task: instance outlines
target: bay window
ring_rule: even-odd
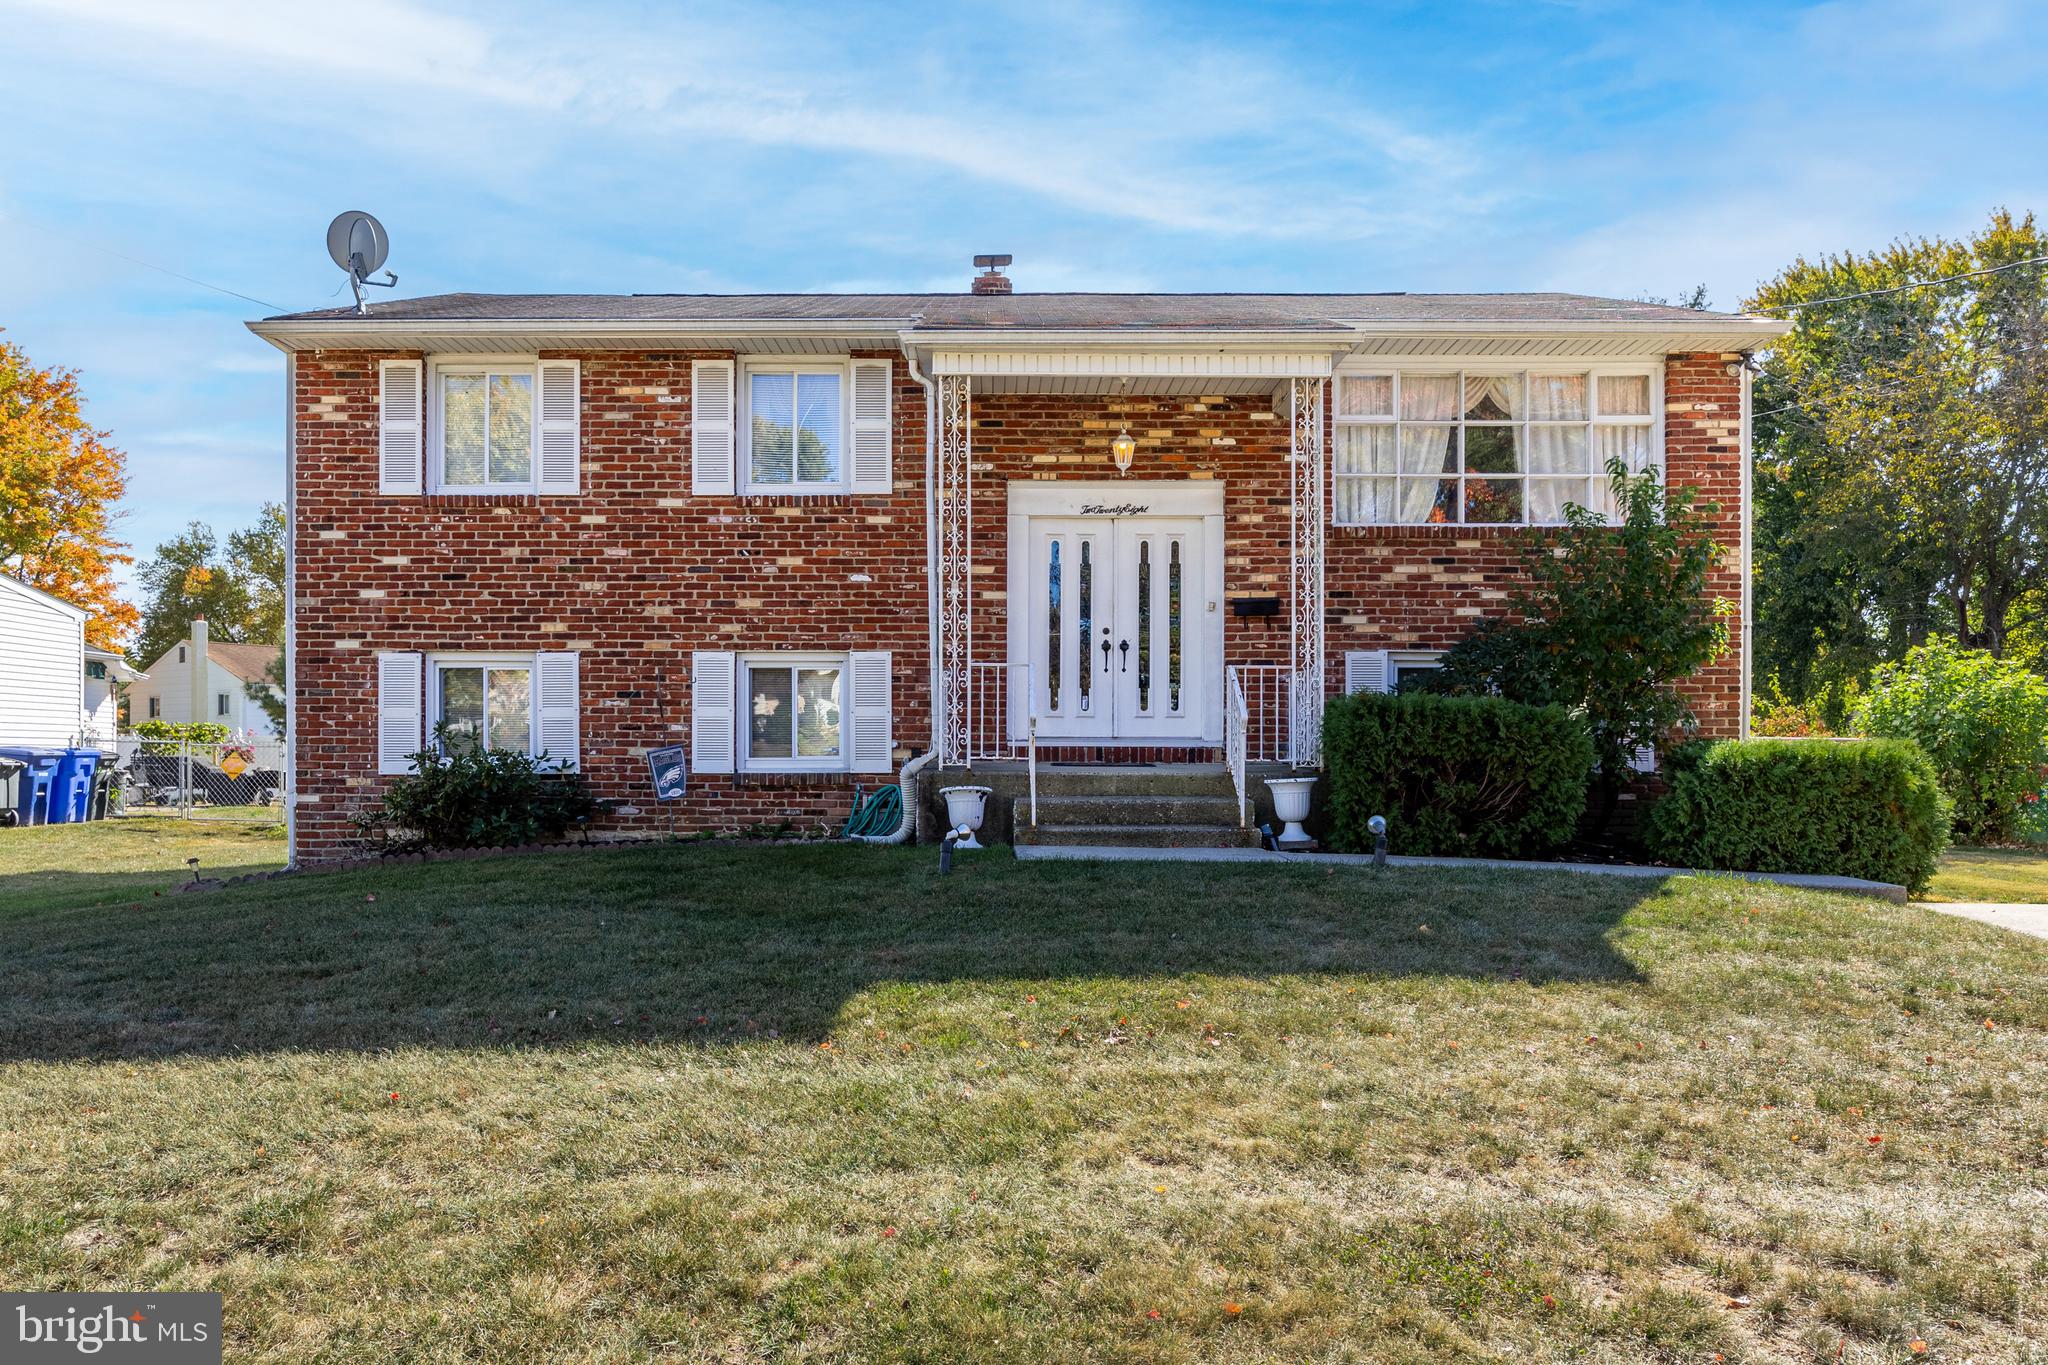
[[[1336,381],[1332,467],[1335,525],[1555,525],[1564,522],[1568,503],[1605,513],[1609,508],[1605,461],[1616,455],[1637,472],[1655,463],[1653,371],[1481,369],[1338,375]]]

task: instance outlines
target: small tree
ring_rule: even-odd
[[[285,735],[288,711],[286,696],[287,681],[284,655],[281,651],[266,664],[260,680],[245,681],[244,690],[247,697],[256,702],[280,737]]]
[[[1578,505],[1569,505],[1563,529],[1531,532],[1521,547],[1527,585],[1514,594],[1507,617],[1482,624],[1446,654],[1431,690],[1495,695],[1532,705],[1562,704],[1584,716],[1593,739],[1599,786],[1608,798],[1625,782],[1634,750],[1661,745],[1675,728],[1696,729],[1696,720],[1676,684],[1719,656],[1728,645],[1727,601],[1708,598],[1708,580],[1722,553],[1712,534],[1713,504],[1698,504],[1691,488],[1665,489],[1657,469],[1632,476],[1620,460],[1607,465],[1619,518],[1616,524]]]
[[[1901,662],[1879,665],[1854,715],[1857,728],[1868,735],[1914,739],[1931,756],[1943,786],[1954,802],[1956,836],[1967,843],[2009,842],[2017,831],[2023,805],[2041,792],[2044,768],[2048,768],[2048,682],[2016,662],[1995,658],[1987,651],[1961,648],[1953,638],[1937,637],[1907,653]]]

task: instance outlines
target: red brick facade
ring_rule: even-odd
[[[447,497],[379,493],[377,354],[325,350],[295,357],[294,429],[296,856],[309,862],[342,855],[356,836],[348,817],[373,805],[384,781],[376,776],[376,651],[576,650],[580,655],[581,758],[597,791],[638,809],[611,818],[619,829],[666,828],[647,792],[645,750],[689,740],[692,650],[891,650],[897,755],[922,753],[931,738],[924,511],[925,393],[895,356],[894,493],[821,497],[704,497],[690,493],[690,362],[697,353],[581,353],[581,494]],[[1221,480],[1225,490],[1224,596],[1286,596],[1288,423],[1264,396],[1124,397],[985,394],[974,398],[976,658],[1005,655],[1005,486],[1011,479],[1112,478],[1107,441],[1126,420],[1140,444],[1132,478]],[[1328,648],[1334,689],[1345,649],[1443,647],[1499,603],[1512,573],[1512,530],[1463,527],[1332,529],[1327,532]],[[1726,355],[1672,357],[1665,374],[1665,449],[1671,476],[1719,502],[1731,557],[1716,592],[1739,599],[1740,388]],[[854,786],[889,780],[874,776],[695,775],[676,819],[682,829],[841,822]],[[1709,734],[1734,734],[1739,723],[1740,668],[1734,654],[1701,675],[1695,701]],[[1289,656],[1287,624],[1224,616],[1226,662],[1282,662]]]

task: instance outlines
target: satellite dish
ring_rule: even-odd
[[[372,215],[359,211],[348,211],[337,216],[330,225],[327,234],[327,243],[330,256],[338,267],[367,275],[373,273],[382,267],[388,255],[388,237],[384,228]]]
[[[371,280],[367,277],[384,266],[389,250],[388,235],[379,221],[370,214],[360,211],[348,211],[339,215],[331,222],[327,231],[327,248],[334,263],[348,274],[356,299],[358,313],[367,312],[367,306],[361,291],[364,284],[386,287],[396,286],[396,275],[387,271],[384,281]]]

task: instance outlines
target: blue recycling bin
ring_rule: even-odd
[[[0,755],[26,765],[17,782],[17,822],[22,825],[51,822],[57,802],[56,772],[68,754],[65,750],[17,746],[0,748]]]
[[[53,776],[49,808],[50,823],[83,822],[90,818],[92,788],[95,774],[102,756],[96,748],[71,748],[64,751]]]

